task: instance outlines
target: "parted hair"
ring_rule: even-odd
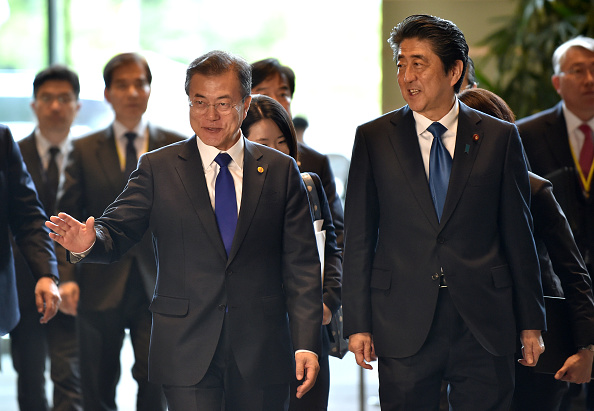
[[[441,18],[429,15],[420,14],[418,15],[412,15],[406,18],[394,28],[388,40],[394,54],[394,60],[397,60],[400,45],[404,40],[414,38],[421,40],[426,40],[430,42],[433,51],[443,63],[446,75],[452,69],[457,60],[461,60],[463,64],[463,70],[459,80],[454,86],[454,92],[458,94],[466,72],[469,49],[462,31],[452,22]]]
[[[289,149],[289,155],[296,160],[298,155],[296,134],[293,123],[289,115],[282,105],[272,98],[264,95],[253,95],[247,115],[242,124],[241,129],[244,136],[249,137],[251,126],[260,121],[266,119],[272,120],[279,128],[286,140],[287,145]]]
[[[250,64],[241,57],[232,54],[224,51],[214,50],[199,57],[192,61],[186,70],[185,89],[187,95],[189,96],[189,90],[191,78],[195,74],[201,74],[207,76],[215,76],[223,74],[231,70],[235,71],[240,84],[240,92],[243,100],[250,95],[252,86],[252,70]]]

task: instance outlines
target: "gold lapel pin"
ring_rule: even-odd
[[[262,174],[264,172],[264,168],[260,166],[260,167],[257,168],[258,173]]]
[[[479,139],[479,135],[478,134],[475,134],[473,135],[473,139],[476,143]]]

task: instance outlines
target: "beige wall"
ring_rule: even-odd
[[[489,51],[485,48],[477,46],[479,42],[499,27],[501,18],[512,14],[517,3],[516,0],[383,0],[382,9],[383,20],[381,37],[382,45],[382,71],[383,75],[382,88],[382,109],[384,113],[400,107],[405,104],[398,87],[396,79],[396,69],[393,59],[393,53],[386,40],[387,40],[394,26],[408,16],[414,14],[431,14],[452,21],[463,31],[470,49],[469,54],[474,60],[484,55]],[[481,67],[488,75],[490,70]]]

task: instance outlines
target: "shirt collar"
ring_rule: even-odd
[[[240,129],[240,137],[236,143],[232,147],[225,151],[222,151],[218,148],[205,144],[196,134],[197,143],[203,165],[203,168],[205,172],[213,166],[215,157],[221,152],[225,152],[231,156],[233,162],[235,162],[240,169],[242,169],[244,157],[243,153],[245,144],[243,135]]]
[[[50,142],[41,134],[39,127],[36,127],[34,133],[35,137],[35,141],[38,152],[41,157],[48,154],[51,147],[58,147],[61,153],[65,154],[67,150],[69,139],[70,141],[70,132],[67,138],[65,138],[62,142],[58,144],[54,144]]]
[[[592,130],[594,130],[594,118],[590,119],[589,121],[585,122],[580,119],[573,113],[567,107],[564,100],[562,106],[564,116],[566,121],[567,130],[571,133],[575,132],[575,131],[580,125],[585,123],[589,125]]]
[[[114,134],[116,140],[121,140],[126,139],[124,135],[128,132],[135,132],[141,139],[145,138],[148,125],[148,122],[143,115],[141,121],[131,130],[126,127],[121,123],[117,120],[114,120],[113,126]],[[127,139],[124,141],[127,142]]]
[[[455,101],[450,111],[437,122],[441,123],[449,131],[451,130],[455,132],[455,128],[459,112],[459,102],[457,97],[455,97]],[[418,136],[422,135],[427,129],[434,121],[431,120],[421,114],[413,111],[413,116],[415,120],[416,131]]]

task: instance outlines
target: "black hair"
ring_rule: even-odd
[[[454,86],[454,92],[458,93],[464,78],[468,59],[468,46],[462,32],[455,24],[450,21],[433,16],[420,14],[422,15],[412,15],[406,18],[394,28],[388,40],[394,54],[394,60],[397,60],[400,45],[403,40],[414,38],[429,41],[433,51],[443,63],[446,75],[453,68],[457,60],[463,61],[463,69],[459,80]]]
[[[150,85],[152,81],[152,74],[149,67],[147,60],[142,56],[137,53],[121,53],[111,58],[105,66],[103,72],[103,76],[106,88],[109,89],[111,86],[114,71],[119,68],[125,65],[132,63],[138,64],[144,68],[147,79],[148,84]]]
[[[80,89],[80,84],[78,75],[76,73],[65,66],[61,65],[53,65],[39,72],[35,77],[33,83],[33,95],[36,99],[40,87],[46,82],[52,80],[67,81],[71,86],[76,99],[77,100],[79,99]]]
[[[272,120],[279,128],[286,140],[289,150],[289,155],[297,161],[297,140],[294,125],[289,115],[282,105],[272,98],[264,95],[253,95],[247,115],[242,124],[241,129],[244,136],[249,137],[250,130],[251,126],[260,121],[266,119]]]

